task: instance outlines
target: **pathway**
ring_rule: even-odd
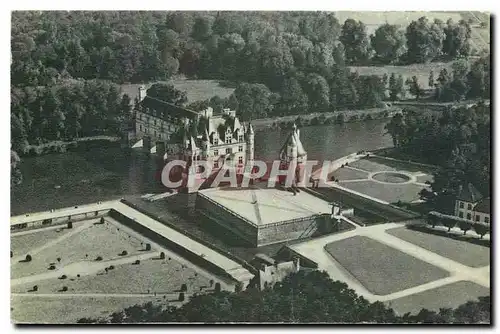
[[[469,267],[457,262],[400,239],[387,233],[386,230],[397,227],[404,226],[404,223],[389,223],[369,226],[358,226],[353,230],[342,233],[317,238],[313,240],[295,244],[289,246],[290,248],[308,258],[312,258],[317,263],[320,270],[325,270],[333,279],[345,282],[360,295],[372,302],[377,301],[388,301],[460,281],[470,281],[487,288],[490,288],[490,265],[479,268]],[[333,242],[352,237],[354,236],[365,236],[390,246],[412,256],[449,272],[450,276],[445,278],[386,295],[377,295],[370,292],[353,276],[346,270],[325,250],[325,246]]]

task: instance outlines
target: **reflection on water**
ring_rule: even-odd
[[[34,158],[23,158],[21,168],[23,175],[23,183],[11,190],[11,215],[106,200],[132,194],[143,194],[149,192],[158,192],[162,190],[159,179],[161,169],[152,158],[144,154],[124,151],[117,147],[108,147],[88,150],[84,152],[46,155]],[[385,122],[380,120],[361,123],[308,127],[301,129],[301,139],[310,160],[332,160],[360,150],[369,150],[391,146],[392,142],[389,136],[383,135]],[[255,142],[255,158],[268,161],[275,160],[284,141],[288,134],[287,130],[264,129],[256,131]]]

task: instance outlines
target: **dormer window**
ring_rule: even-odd
[[[213,140],[213,144],[216,145],[220,144],[219,143],[219,142],[218,138],[214,138]]]
[[[239,142],[242,142],[243,140],[243,135],[240,134],[238,138]]]
[[[225,138],[225,142],[226,144],[230,144],[231,142],[232,136],[230,134],[226,134]]]
[[[460,202],[459,206],[462,210],[464,207],[464,202]]]

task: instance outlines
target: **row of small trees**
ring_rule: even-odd
[[[448,228],[448,233],[453,228],[457,226],[464,232],[464,236],[469,230],[473,229],[480,237],[482,239],[484,235],[490,233],[490,225],[482,222],[474,222],[461,218],[455,216],[447,215],[438,212],[432,211],[427,216],[427,224],[431,225],[433,229],[438,225],[442,225]]]

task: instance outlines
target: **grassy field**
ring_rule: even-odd
[[[54,297],[54,298],[27,296],[11,296],[11,321],[15,323],[48,323],[52,324],[73,323],[84,317],[102,317],[114,312],[122,310],[127,307],[148,302],[161,303],[166,303],[162,300],[153,296],[137,297],[82,297],[82,296],[67,298]]]
[[[143,247],[140,240],[119,231],[112,224],[106,223],[102,225],[93,225],[54,244],[33,255],[33,260],[28,263],[13,263],[11,266],[11,277],[16,278],[46,272],[51,263],[55,263],[57,269],[58,265],[57,257],[61,257],[61,266],[81,261],[91,261],[100,256],[105,260],[107,260],[119,257],[118,254],[125,250],[130,254],[138,254]]]
[[[418,194],[424,187],[413,184],[383,184],[375,182],[371,180],[366,181],[352,182],[340,182],[339,185],[346,188],[371,196],[390,203],[394,203],[399,201],[406,202],[411,202],[420,199]]]
[[[490,248],[470,243],[466,241],[458,240],[420,231],[411,230],[404,227],[392,229],[385,231],[392,235],[447,258],[470,267],[482,267],[490,264]]]
[[[61,229],[58,233],[55,229],[49,228],[51,229],[45,229],[35,230],[31,233],[18,235],[14,234],[11,234],[11,249],[13,252],[14,257],[25,255],[31,250],[39,247],[50,241],[58,238],[66,234],[70,229]]]
[[[336,260],[364,286],[371,292],[378,295],[385,295],[437,280],[448,276],[447,272],[439,268],[429,264],[391,247],[364,236],[356,236],[331,243],[325,246],[326,251]]]
[[[336,170],[329,175],[329,179],[333,175],[336,179],[343,180],[363,179],[367,179],[369,173],[351,169],[348,167],[343,167],[345,168],[340,168]]]
[[[68,293],[97,293],[136,294],[155,293],[161,294],[178,292],[182,284],[186,284],[189,292],[199,292],[201,287],[206,288],[210,288],[210,279],[197,274],[195,270],[182,265],[173,259],[168,260],[168,256],[165,260],[155,259],[151,259],[143,261],[138,265],[128,264],[116,266],[114,270],[109,270],[107,274],[102,270],[96,274],[85,276],[78,278],[62,280],[57,278],[44,280],[37,282],[40,289],[32,294],[41,293],[55,293],[64,285],[68,287]],[[17,293],[23,293],[31,289],[34,284],[30,284],[20,285],[12,287],[12,292]]]
[[[212,98],[214,96],[218,96],[222,98],[226,98],[230,96],[234,90],[234,88],[229,88],[223,87],[215,80],[190,80],[178,78],[163,83],[171,84],[178,89],[187,93],[188,103]],[[121,86],[123,93],[128,94],[133,102],[138,93],[138,87],[142,84],[125,84]],[[147,84],[145,88],[149,88],[153,84]]]
[[[490,295],[490,290],[472,282],[466,281],[460,281],[446,285],[390,301],[385,303],[389,306],[393,308],[399,315],[403,315],[408,312],[416,314],[423,308],[438,312],[440,308],[455,308],[469,301],[476,301],[478,297],[486,296]]]

